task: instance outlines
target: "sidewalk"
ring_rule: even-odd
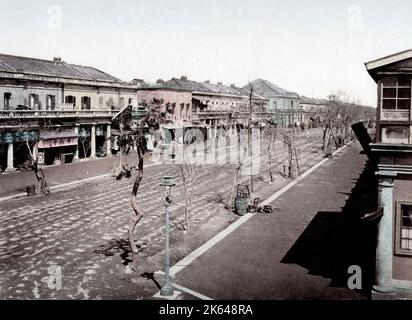
[[[280,299],[366,299],[363,295],[345,288],[347,281],[347,262],[351,260],[353,245],[352,235],[345,227],[342,210],[365,166],[366,156],[360,154],[361,147],[357,143],[346,148],[340,157],[328,161],[275,200],[272,204],[277,210],[275,214],[255,214],[237,229],[209,248],[191,263],[183,260],[171,269],[177,284],[194,292],[194,297],[229,300]]]
[[[53,187],[65,184],[110,174],[112,168],[115,162],[117,166],[120,160],[119,156],[114,156],[109,158],[105,158],[58,166],[53,166],[45,168],[44,171],[49,187]],[[22,172],[19,171],[11,173],[5,174],[0,174],[0,198],[22,193],[26,193],[26,186],[31,185],[37,185],[37,181],[33,172],[31,171],[26,171]],[[137,155],[131,154],[128,158],[129,163],[134,165],[137,161]],[[144,164],[151,164],[150,160],[146,160]]]

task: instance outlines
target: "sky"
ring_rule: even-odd
[[[257,78],[266,79],[288,90],[310,97],[325,98],[334,91],[341,90],[366,105],[376,106],[376,85],[366,71],[364,63],[391,54],[412,48],[412,0],[255,0],[50,0],[0,0],[0,53],[48,59],[58,56],[69,63],[93,66],[126,81],[137,78],[152,82],[161,79],[166,80],[184,75],[193,80],[219,82],[241,86]]]

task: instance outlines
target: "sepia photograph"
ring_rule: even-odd
[[[0,301],[54,301],[117,300],[156,303],[152,319],[258,316],[256,301],[341,301],[412,300],[412,43],[410,38],[412,2],[408,0],[289,0],[116,0],[0,0]]]

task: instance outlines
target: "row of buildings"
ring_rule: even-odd
[[[145,111],[144,105],[156,98],[164,101],[162,106],[165,117],[164,131],[184,127],[197,127],[203,129],[208,138],[216,134],[219,128],[231,129],[234,133],[236,128],[247,125],[252,111],[255,125],[263,125],[268,122],[283,125],[299,125],[303,123],[308,125],[315,120],[326,101],[303,98],[296,94],[283,89],[266,80],[258,79],[243,87],[218,83],[192,81],[185,76],[167,81],[159,80],[154,84],[149,84],[137,78],[128,83],[95,68],[66,63],[60,58],[44,60],[0,54],[0,168],[4,171],[12,171],[27,164],[29,150],[38,153],[41,165],[56,165],[75,162],[83,158],[91,158],[109,155],[116,151],[117,147],[112,128],[113,119],[127,107],[132,107],[136,118]],[[250,94],[253,86],[252,98]]]

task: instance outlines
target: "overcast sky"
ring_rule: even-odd
[[[365,71],[364,62],[412,48],[412,0],[283,0],[144,0],[37,0],[0,0],[0,52],[4,53],[49,59],[60,55],[66,62],[93,66],[128,81],[137,78],[153,81],[186,75],[192,80],[231,83],[242,85],[257,78],[267,79],[289,90],[308,96],[323,98],[334,90],[341,89],[361,99],[363,103],[375,106],[376,94],[375,84]]]

